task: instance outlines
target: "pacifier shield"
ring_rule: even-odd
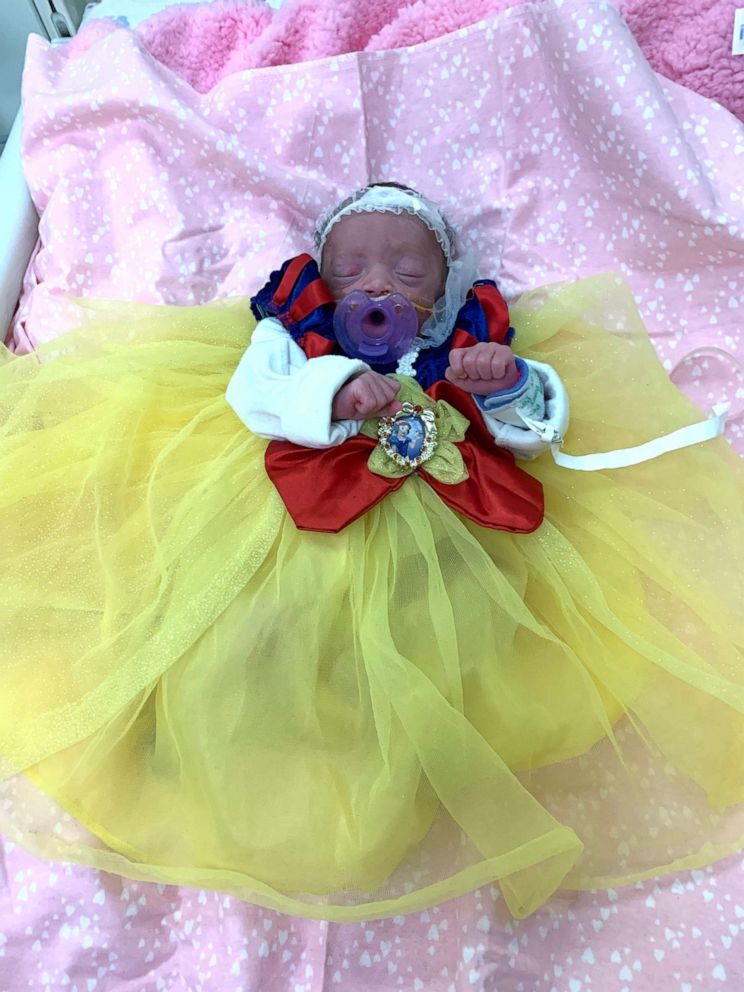
[[[394,293],[383,297],[371,298],[361,290],[355,290],[337,304],[334,315],[334,329],[338,343],[349,357],[361,359],[371,365],[384,365],[398,360],[409,351],[418,330],[418,315],[412,303],[402,294]]]

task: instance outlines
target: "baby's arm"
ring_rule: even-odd
[[[496,444],[509,450],[518,458],[529,460],[534,459],[555,444],[562,444],[569,420],[569,401],[564,385],[555,370],[549,364],[518,358],[517,363],[521,376],[513,388],[485,396],[474,395],[474,399]]]
[[[339,355],[327,355],[309,359],[276,318],[269,317],[259,321],[253,333],[252,339],[228,385],[226,400],[243,422],[256,434],[274,440],[287,440],[303,446],[320,448],[334,446],[357,434],[366,413],[360,413],[355,417],[343,417],[344,408],[333,411],[334,397],[344,395],[344,386],[351,386],[371,372],[366,363]]]
[[[447,379],[460,388],[471,393],[495,442],[521,459],[534,459],[554,443],[561,443],[568,424],[569,410],[568,397],[560,378],[552,367],[546,364],[516,358],[507,345],[490,342],[482,342],[474,346],[453,349],[450,355],[450,365],[445,374]]]

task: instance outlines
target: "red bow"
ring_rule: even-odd
[[[367,461],[377,441],[360,434],[335,447],[323,449],[306,448],[287,441],[273,441],[268,446],[265,459],[266,469],[298,529],[337,533],[380,502],[387,494],[400,488],[409,477],[389,478],[377,475],[368,469]],[[466,439],[458,445],[469,477],[461,483],[445,484],[428,474],[423,465],[416,470],[448,506],[482,526],[519,533],[533,532],[542,521],[545,510],[541,483],[515,465],[513,454],[495,445],[471,396],[442,379],[427,391],[435,400],[444,399],[471,420]]]

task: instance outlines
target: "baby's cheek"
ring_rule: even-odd
[[[359,288],[357,284],[355,283],[348,284],[348,283],[341,285],[337,283],[329,283],[329,286],[336,301],[341,301],[352,292]]]

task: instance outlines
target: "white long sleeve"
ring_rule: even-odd
[[[517,395],[504,403],[504,393],[494,393],[487,397],[475,396],[475,401],[481,412],[487,427],[497,445],[511,451],[517,459],[532,460],[550,448],[556,442],[561,443],[569,422],[569,399],[561,379],[550,365],[530,360],[519,359],[530,373],[525,389],[519,391]],[[533,390],[539,394],[538,402],[532,394]]]
[[[362,420],[331,421],[331,408],[334,395],[346,381],[370,369],[366,363],[338,355],[330,355],[309,359],[276,318],[265,318],[256,325],[251,341],[228,385],[226,399],[237,415],[255,434],[274,440],[287,440],[302,446],[320,448],[335,446],[358,433]]]

